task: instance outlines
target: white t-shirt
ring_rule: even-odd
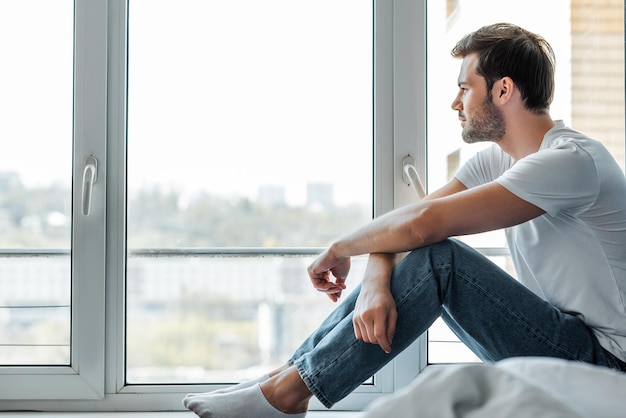
[[[482,151],[470,159],[454,176],[469,189],[494,180],[517,196],[546,211],[544,215],[506,230],[507,239],[519,280],[528,288],[563,311],[577,316],[591,328],[603,347],[626,362],[626,178],[614,159],[602,144],[565,126],[562,121],[557,121],[557,125],[546,134],[538,152],[529,155],[516,162],[496,145]]]

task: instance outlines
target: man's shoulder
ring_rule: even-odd
[[[544,149],[549,149],[568,148],[574,146],[582,148],[591,147],[599,147],[604,148],[604,145],[599,141],[579,131],[573,129],[567,126],[560,121],[559,121],[555,127],[547,133],[541,146],[540,151]]]

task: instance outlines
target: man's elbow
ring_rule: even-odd
[[[418,208],[417,212],[413,218],[411,224],[410,232],[416,243],[416,248],[436,243],[444,240],[450,236],[448,233],[448,226],[445,222],[440,212],[430,204],[426,203]]]

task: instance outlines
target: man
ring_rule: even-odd
[[[459,92],[452,105],[461,122],[465,142],[491,141],[496,144],[472,158],[447,185],[426,197],[422,202],[395,210],[335,242],[313,262],[308,271],[314,287],[337,302],[345,288],[352,255],[369,254],[368,265],[361,284],[300,347],[284,367],[258,379],[218,392],[187,396],[183,404],[201,417],[303,417],[312,395],[328,407],[343,398],[421,335],[440,316],[461,340],[483,360],[489,362],[517,356],[545,356],[587,362],[626,371],[626,181],[620,168],[601,144],[552,120],[549,110],[554,90],[554,55],[544,38],[513,25],[496,23],[463,37],[451,53],[462,61],[458,82]],[[499,229],[504,227],[520,283],[472,249],[451,237]]]

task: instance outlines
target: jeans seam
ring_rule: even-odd
[[[427,282],[426,281],[434,276],[433,271],[429,271],[426,275],[424,275],[423,279],[419,281],[416,285],[411,287],[406,293],[399,298],[396,302],[397,305],[403,304],[411,294],[412,294],[417,290],[422,287],[422,285]]]
[[[325,407],[330,408],[332,407],[333,403],[329,401],[326,397],[322,395],[319,387],[315,384],[314,379],[318,376],[326,371],[342,359],[359,341],[355,338],[353,342],[337,357],[330,362],[323,368],[312,374],[307,373],[303,364],[303,360],[299,360],[293,363],[299,371],[302,379],[303,379],[311,391],[315,396]]]
[[[327,408],[332,408],[332,403],[327,400],[324,396],[322,396],[319,388],[312,379],[312,376],[307,373],[303,364],[303,360],[294,361],[294,365],[297,369],[303,381],[309,389],[314,396]]]

